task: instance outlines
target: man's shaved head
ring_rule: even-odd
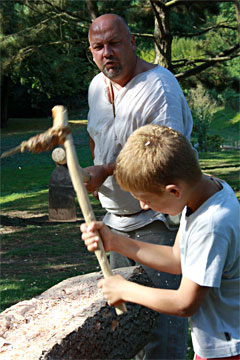
[[[108,13],[110,14],[105,14],[98,17],[93,21],[89,29],[89,42],[90,40],[91,34],[101,29],[104,25],[105,24],[110,24],[114,27],[118,28],[120,32],[121,31],[126,31],[126,34],[130,36],[130,30],[128,25],[124,19],[120,16],[116,14],[114,14]]]
[[[125,85],[135,74],[137,58],[136,53],[136,45],[134,37],[130,32],[128,25],[122,17],[116,14],[104,14],[95,19],[91,25],[89,31],[89,36],[90,50],[93,56],[93,58],[96,64],[106,77],[116,82],[121,86]]]

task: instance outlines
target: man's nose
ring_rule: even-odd
[[[105,46],[104,44],[104,50],[103,55],[106,57],[111,56],[113,54],[111,46],[106,44]]]
[[[148,210],[149,208],[149,206],[145,203],[142,201],[140,201],[140,205],[143,210]]]

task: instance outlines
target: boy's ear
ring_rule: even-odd
[[[166,185],[165,188],[165,190],[169,192],[170,194],[175,196],[178,199],[182,198],[181,197],[181,189],[179,188],[180,187],[174,184],[169,184],[171,185]]]

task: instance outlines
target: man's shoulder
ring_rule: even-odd
[[[99,83],[104,82],[104,80],[102,72],[99,72],[99,73],[95,75],[92,79],[90,83],[90,85],[93,83]]]
[[[173,77],[175,78],[174,74],[171,71],[164,67],[158,64],[159,65],[157,65],[153,68],[146,72],[148,74],[151,76],[158,76],[156,77],[160,76]]]
[[[147,83],[149,90],[153,91],[153,89],[157,92],[159,87],[161,88],[168,89],[170,84],[170,90],[175,89],[179,87],[178,83],[174,75],[167,69],[159,65],[157,65],[153,68],[148,70],[141,73],[134,78],[132,84],[133,85],[139,84],[141,86],[145,86]]]
[[[90,81],[88,92],[89,92],[89,96],[93,96],[94,95],[97,90],[97,93],[100,89],[104,89],[106,85],[104,81],[103,74],[100,72],[92,78],[91,83]]]

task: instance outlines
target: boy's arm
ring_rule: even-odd
[[[91,226],[87,227],[86,224],[81,225],[81,230],[83,233],[82,237],[89,251],[93,251],[96,250],[98,241],[99,241],[98,237],[94,231],[99,229],[104,245],[105,251],[115,251],[136,261],[137,262],[158,270],[175,274],[181,274],[181,267],[179,243],[179,233],[178,233],[173,247],[146,243],[116,234],[112,233],[102,222],[93,222]]]
[[[120,304],[123,301],[136,303],[147,307],[162,313],[184,317],[192,316],[198,309],[209,288],[200,286],[187,278],[183,277],[180,286],[178,290],[171,290],[152,288],[137,284],[126,280],[121,275],[117,275],[106,279],[104,279],[99,282],[98,286],[103,289],[104,295],[110,305]]]
[[[176,237],[175,242],[173,247],[169,246],[153,244],[147,243],[133,239],[128,238],[120,235],[117,235],[112,243],[112,250],[130,258],[141,264],[148,266],[157,270],[174,274],[181,274],[180,248],[179,247],[179,231]]]

